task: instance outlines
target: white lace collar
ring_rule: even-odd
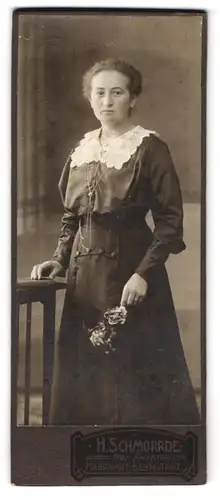
[[[85,134],[83,138],[72,154],[71,159],[70,167],[79,167],[83,164],[87,164],[91,162],[98,162],[100,161],[106,164],[107,168],[114,168],[118,170],[122,168],[123,164],[128,161],[130,157],[134,154],[136,150],[141,144],[144,137],[148,137],[152,134],[159,135],[154,131],[148,130],[138,125],[129,131],[119,136],[111,138],[108,142],[108,146],[105,150],[101,145],[99,140],[101,128],[92,131]]]

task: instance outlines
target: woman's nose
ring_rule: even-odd
[[[103,104],[108,107],[112,106],[113,103],[111,94],[110,93],[106,93],[104,96],[103,100]]]

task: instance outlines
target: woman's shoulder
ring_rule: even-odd
[[[100,132],[100,130],[102,129],[99,128],[86,132],[79,138],[74,142],[76,143],[72,145],[70,154],[73,154],[78,148],[90,143],[98,139]]]
[[[142,148],[151,159],[156,158],[165,158],[169,156],[170,156],[170,150],[168,145],[166,141],[162,136],[161,138],[161,134],[153,130],[151,130],[143,129],[143,133]],[[145,135],[144,133],[145,130]]]
[[[144,127],[140,125],[136,125],[133,130],[135,134],[136,134],[143,137],[149,137],[154,136],[159,137],[160,134],[156,131],[153,129],[149,129]]]
[[[148,129],[141,126],[137,126],[136,129],[139,136],[143,138],[143,142],[148,148],[150,147],[154,148],[155,147],[167,147],[167,143],[165,141],[163,137],[162,139],[160,132],[157,131],[152,129]]]
[[[75,148],[74,149],[79,146],[83,145],[83,144],[92,142],[93,140],[97,140],[99,137],[101,129],[99,128],[95,129],[94,129],[85,133],[84,134],[78,141]]]
[[[88,163],[92,161],[97,161],[98,152],[97,149],[98,139],[100,132],[100,127],[99,129],[95,129],[85,133],[80,140],[78,140],[70,155],[70,162],[71,160],[70,167],[78,166],[84,163]]]

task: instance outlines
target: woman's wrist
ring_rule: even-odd
[[[146,274],[138,271],[137,271],[133,274],[136,274],[141,278],[148,284],[146,275],[144,275]]]

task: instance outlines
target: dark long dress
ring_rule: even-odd
[[[183,218],[181,193],[179,183],[168,147],[160,138],[153,134],[143,138],[140,144],[120,169],[108,168],[100,161],[87,161],[79,166],[71,166],[71,155],[67,160],[59,185],[65,209],[57,248],[53,258],[61,263],[68,271],[67,287],[56,353],[50,417],[50,423],[58,425],[73,424],[198,424],[199,416],[182,346],[166,269],[164,264],[170,253],[178,253],[185,249],[182,225]],[[106,355],[101,348],[93,346],[88,337],[88,327],[94,326],[108,308],[119,305],[123,287],[133,273],[137,273],[148,282],[148,294],[141,304],[128,307],[128,318],[115,340],[115,351]],[[99,180],[93,194],[91,221],[88,220],[88,176]],[[153,215],[156,229],[152,232],[144,219],[150,209]]]

